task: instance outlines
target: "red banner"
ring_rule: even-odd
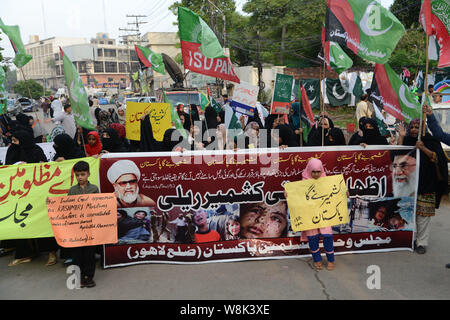
[[[301,173],[311,157],[321,159],[328,175],[343,174],[349,191],[348,207],[350,214],[350,223],[333,227],[335,251],[339,253],[385,250],[411,250],[413,235],[415,194],[409,190],[416,188],[415,161],[416,153],[410,147],[392,147],[365,149],[354,147],[296,148],[273,153],[268,150],[229,152],[213,151],[193,154],[151,153],[109,154],[101,158],[100,172],[101,192],[105,193],[114,192],[118,200],[118,244],[105,246],[105,268],[139,263],[166,262],[186,263],[263,258],[309,256],[308,242],[300,242],[300,232],[294,233],[290,226],[289,214],[284,195],[283,183],[301,180]],[[406,174],[404,169],[413,169]]]
[[[183,64],[185,68],[197,73],[202,74],[213,77],[219,78],[237,83],[241,83],[235,72],[231,62],[230,58],[214,58],[214,59],[206,57],[203,55],[200,49],[201,44],[194,43],[183,41],[181,41],[181,45],[183,60]]]

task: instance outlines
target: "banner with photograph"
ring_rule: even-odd
[[[146,263],[201,263],[217,261],[310,256],[308,243],[300,240],[301,232],[293,232],[290,223],[289,212],[284,193],[284,184],[301,180],[301,174],[310,158],[318,158],[323,162],[327,175],[343,175],[350,196],[347,201],[349,223],[333,226],[336,253],[367,252],[402,250],[412,250],[417,178],[416,153],[411,147],[396,146],[370,147],[363,149],[356,147],[295,148],[287,150],[269,149],[232,151],[220,151],[173,153],[144,153],[108,154],[100,160],[100,187],[102,193],[115,193],[117,200],[118,243],[105,246],[104,264],[105,268]]]

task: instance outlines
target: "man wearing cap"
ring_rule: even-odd
[[[140,170],[134,162],[129,160],[119,160],[112,165],[108,170],[107,175],[108,179],[114,188],[114,192],[117,198],[118,208],[139,207],[149,207],[156,206],[155,201],[144,195],[139,193],[139,188],[138,183],[140,179]]]

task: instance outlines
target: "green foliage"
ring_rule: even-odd
[[[391,6],[390,9],[404,26],[407,29],[416,27],[420,25],[419,21],[419,17],[421,6],[421,0],[395,0]]]
[[[13,87],[14,92],[24,97],[28,97],[29,99],[29,92],[27,87],[27,83],[31,94],[31,95],[33,99],[39,99],[43,94],[43,87],[39,83],[34,80],[27,80],[26,82],[24,81],[20,81],[16,83]]]

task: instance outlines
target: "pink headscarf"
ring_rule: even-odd
[[[306,167],[302,173],[302,176],[303,180],[312,179],[312,171],[321,171],[321,177],[325,177],[326,175],[322,162],[318,159],[313,158],[309,160]]]

